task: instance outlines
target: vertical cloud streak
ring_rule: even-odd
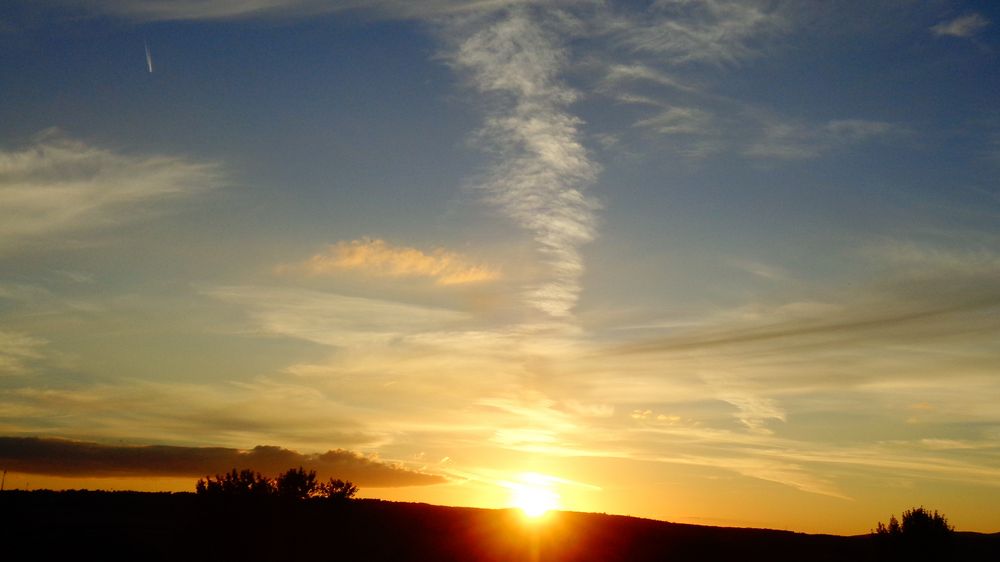
[[[557,76],[564,62],[564,53],[553,38],[554,33],[535,21],[524,11],[518,10],[486,25],[452,24],[462,38],[451,55],[455,67],[468,73],[473,87],[482,94],[495,97],[497,101],[479,134],[486,145],[499,159],[481,183],[491,202],[517,224],[531,233],[550,270],[549,279],[528,288],[526,297],[530,305],[554,317],[569,317],[581,293],[580,278],[584,268],[579,246],[594,239],[597,203],[584,192],[595,181],[600,167],[591,161],[578,139],[580,122],[565,109],[574,100],[574,93],[559,82]]]

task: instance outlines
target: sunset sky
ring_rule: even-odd
[[[12,0],[0,4],[0,469],[7,468],[5,487],[193,490],[198,476],[242,465],[272,472],[300,464],[357,482],[364,497],[501,508],[534,489],[563,509],[624,514],[681,522],[859,534],[911,506],[938,509],[959,529],[1000,532],[1000,4],[984,1],[757,2],[716,0],[602,1],[432,0]]]

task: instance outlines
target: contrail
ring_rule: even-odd
[[[584,269],[580,247],[595,238],[598,203],[586,194],[586,188],[594,183],[601,167],[589,158],[579,139],[580,122],[566,110],[576,95],[556,79],[564,63],[564,53],[552,35],[525,12],[517,11],[474,32],[458,45],[453,59],[457,67],[469,72],[473,86],[484,94],[501,96],[479,134],[499,158],[481,185],[492,202],[506,215],[533,235],[538,250],[549,268],[548,279],[528,288],[526,296],[530,305],[554,317],[569,318],[582,290],[580,279]]]
[[[153,73],[153,64],[150,50],[147,42],[144,39],[145,52],[148,71],[149,73]]]

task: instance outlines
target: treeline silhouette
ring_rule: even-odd
[[[445,507],[364,499],[332,501],[299,493],[287,502],[276,491],[260,496],[240,492],[208,492],[209,483],[259,482],[266,478],[248,478],[239,471],[204,479],[204,493],[183,493],[7,491],[0,494],[0,560],[202,561],[232,561],[249,562],[283,560],[335,561],[534,562],[649,562],[657,561],[878,562],[897,559],[912,562],[927,559],[950,562],[1000,560],[1000,535],[954,532],[947,551],[932,559],[930,551],[907,557],[882,548],[877,532],[851,537],[807,534],[784,531],[699,526],[593,513],[552,512],[542,522],[528,522],[519,511]],[[912,518],[904,514],[899,533]]]
[[[223,475],[208,476],[196,482],[196,494],[200,496],[223,498],[252,498],[275,497],[290,500],[301,500],[313,498],[322,498],[334,501],[345,501],[354,497],[359,489],[352,482],[331,478],[326,482],[318,482],[315,470],[305,471],[303,467],[289,469],[273,479],[249,469],[239,470],[235,468]]]
[[[878,547],[886,559],[911,560],[947,560],[947,556],[952,549],[956,531],[948,522],[947,518],[936,510],[932,512],[921,506],[907,510],[902,513],[902,522],[896,519],[895,515],[891,515],[887,524],[880,521],[872,532]]]

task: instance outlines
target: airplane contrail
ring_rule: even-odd
[[[581,247],[597,236],[599,202],[586,192],[596,182],[601,166],[590,158],[582,141],[581,122],[568,111],[576,93],[559,81],[558,76],[564,69],[562,39],[534,20],[528,11],[513,13],[484,27],[472,30],[457,47],[453,58],[458,66],[468,72],[476,89],[484,94],[503,93],[507,104],[495,104],[481,131],[489,150],[495,149],[499,157],[481,185],[487,194],[487,200],[534,237],[539,255],[549,268],[546,276],[523,289],[526,304],[555,318],[570,319],[581,294],[584,263]]]
[[[153,64],[150,50],[147,42],[144,40],[146,59],[148,71],[149,73],[153,73]]]

